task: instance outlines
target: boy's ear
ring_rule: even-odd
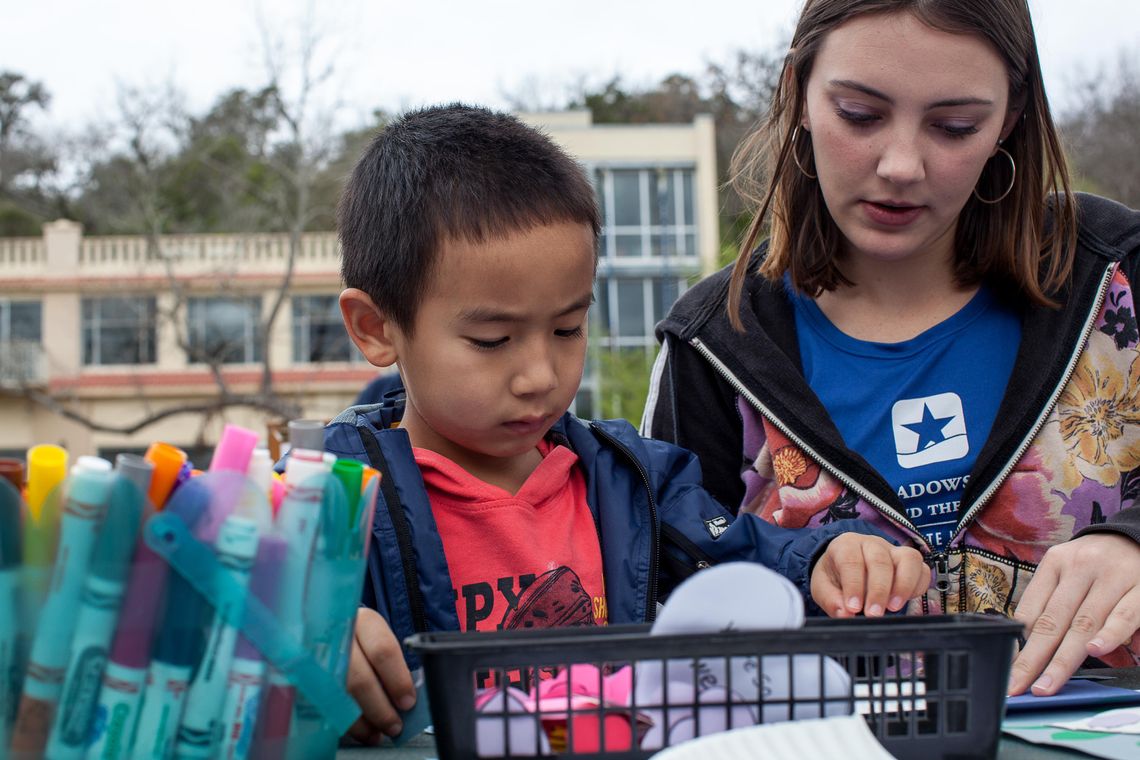
[[[354,288],[349,288],[340,293],[339,302],[343,321],[349,336],[368,361],[375,366],[384,367],[390,366],[396,362],[398,358],[394,340],[395,324],[383,314],[364,291]]]

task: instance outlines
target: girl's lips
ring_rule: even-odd
[[[890,206],[868,201],[862,201],[861,205],[870,220],[878,224],[889,226],[904,226],[914,221],[921,213],[924,207],[920,206]]]

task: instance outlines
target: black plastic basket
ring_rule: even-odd
[[[422,658],[440,758],[572,756],[645,758],[672,742],[666,737],[649,749],[641,745],[649,721],[671,722],[681,711],[697,733],[743,725],[736,716],[744,706],[755,722],[860,713],[885,749],[900,760],[995,756],[1012,653],[1021,625],[1000,617],[961,615],[844,620],[810,620],[802,630],[651,636],[645,626],[531,630],[473,634],[445,633],[416,634],[407,642]],[[679,705],[674,697],[626,707],[609,703],[578,709],[566,702],[553,711],[521,712],[507,709],[507,697],[476,710],[476,698],[489,686],[511,685],[524,691],[572,665],[591,665],[608,674],[633,665],[641,678],[656,677],[680,663],[686,663],[697,698]],[[730,675],[743,663],[754,676],[753,686],[775,682],[785,668],[783,692],[765,694],[763,688],[747,700],[734,693]],[[843,694],[824,686],[825,657],[835,660],[851,683]],[[711,700],[702,680],[710,667],[728,680]],[[816,680],[793,676],[793,663],[816,661]]]

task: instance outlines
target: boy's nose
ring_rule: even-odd
[[[554,364],[551,357],[537,353],[524,361],[512,379],[511,390],[515,395],[524,396],[548,393],[558,387],[558,379]]]

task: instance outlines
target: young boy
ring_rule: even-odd
[[[347,410],[326,428],[327,450],[364,461],[383,472],[365,588],[350,665],[349,686],[364,714],[350,733],[366,743],[401,730],[397,711],[415,703],[409,668],[419,665],[398,643],[413,632],[651,621],[659,601],[678,581],[708,563],[739,559],[757,560],[788,576],[832,616],[896,610],[926,587],[930,575],[916,550],[893,547],[855,522],[836,522],[824,533],[782,530],[747,514],[736,521],[701,488],[699,465],[689,453],[670,445],[641,438],[625,421],[585,422],[567,413],[581,380],[586,350],[586,323],[593,290],[599,221],[593,188],[578,165],[543,135],[512,117],[454,104],[410,113],[387,127],[371,144],[347,182],[338,217],[346,288],[339,299],[348,333],[372,365],[399,365],[406,398]]]

